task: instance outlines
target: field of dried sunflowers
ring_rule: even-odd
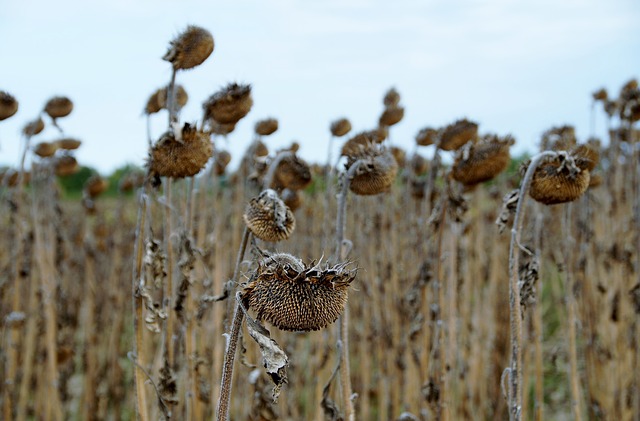
[[[190,26],[172,42],[164,58],[174,69],[169,84],[153,93],[144,109],[149,119],[167,114],[167,131],[158,137],[148,133],[149,157],[143,169],[121,179],[118,197],[103,197],[108,183],[97,174],[86,181],[81,201],[62,199],[59,180],[79,169],[73,154],[82,142],[65,136],[60,120],[74,110],[68,97],[50,98],[40,116],[23,127],[24,154],[16,168],[2,171],[0,239],[1,393],[2,420],[128,419],[349,420],[640,419],[640,132],[633,126],[640,118],[640,90],[633,79],[612,99],[604,88],[593,94],[594,106],[602,104],[609,123],[609,139],[578,141],[571,126],[554,127],[543,133],[539,152],[516,169],[509,153],[513,137],[482,133],[477,123],[463,118],[444,127],[419,130],[412,152],[390,145],[388,135],[405,114],[398,91],[386,92],[378,128],[353,134],[346,117],[328,124],[327,138],[342,142],[341,155],[311,166],[297,155],[298,146],[270,152],[267,138],[279,129],[274,117],[256,122],[255,138],[235,171],[226,169],[231,156],[219,146],[252,108],[251,86],[232,83],[204,101],[201,123],[184,123],[179,113],[189,97],[177,80],[182,70],[198,67],[214,49],[213,36],[203,28]],[[13,116],[19,107],[16,98],[0,91],[0,121]],[[46,121],[61,130],[58,142],[35,142]]]

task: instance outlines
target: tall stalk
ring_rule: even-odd
[[[563,230],[563,235],[565,243],[564,262],[564,275],[568,315],[567,319],[568,327],[568,349],[570,368],[570,384],[572,412],[576,421],[582,421],[581,400],[581,395],[577,362],[577,343],[576,324],[578,323],[576,298],[574,288],[574,283],[572,274],[573,270],[573,260],[571,257],[574,244],[574,240],[571,234],[571,203],[565,205],[564,216],[562,220]]]
[[[519,250],[521,246],[521,235],[524,219],[524,203],[535,171],[544,158],[558,155],[552,151],[545,151],[533,156],[521,183],[517,205],[511,233],[511,240],[509,250],[509,293],[511,359],[508,374],[509,383],[508,390],[509,416],[511,421],[520,421],[522,417],[522,358],[521,354],[522,342],[522,316],[520,303],[521,299],[518,281],[519,257]]]
[[[147,205],[148,199],[145,193],[145,188],[143,187],[140,192],[136,232],[136,241],[134,247],[134,261],[132,279],[132,295],[134,314],[133,320],[135,340],[134,343],[134,354],[136,361],[134,369],[134,376],[136,388],[136,407],[138,418],[142,421],[148,421],[150,418],[148,412],[145,385],[145,374],[143,370],[145,363],[143,352],[143,336],[144,328],[143,307],[144,305],[141,290],[145,288],[145,282],[142,275],[142,265],[144,246],[144,239],[146,235],[146,221]]]
[[[543,349],[542,345],[543,339],[543,322],[542,299],[543,283],[542,279],[538,279],[538,290],[537,299],[533,309],[533,324],[534,336],[535,358],[535,383],[534,418],[537,421],[544,421],[544,370]],[[535,256],[539,259],[541,255],[541,245],[543,218],[543,212],[537,211],[536,216],[534,232]]]
[[[345,306],[344,312],[340,317],[338,328],[338,345],[340,365],[340,376],[342,395],[342,399],[345,410],[346,420],[351,421],[355,420],[355,410],[353,405],[349,358],[348,323],[348,306]],[[336,241],[333,261],[336,262],[343,260],[343,250],[344,234],[346,222],[346,203],[348,191],[351,181],[362,161],[357,160],[349,169],[345,175],[338,197],[338,209],[336,223]]]
[[[217,421],[225,421],[229,420],[229,415],[232,385],[233,372],[238,340],[244,316],[244,312],[240,307],[242,304],[238,296],[236,301],[233,318],[229,335],[223,364],[221,385],[220,392],[216,414]],[[251,235],[249,229],[245,226],[235,265],[232,283],[235,288],[237,284],[240,266],[245,254],[246,248]]]
[[[26,156],[29,149],[31,136],[26,136],[20,161],[17,185],[14,193],[15,207],[12,213],[14,219],[14,239],[13,243],[15,247],[12,272],[13,285],[12,300],[12,311],[16,314],[22,310],[22,280],[21,272],[24,256],[25,227],[27,224],[27,219],[24,215],[23,210],[24,188],[23,181],[24,177]],[[13,404],[15,388],[17,377],[19,345],[21,337],[19,328],[17,324],[13,324],[10,330],[9,341],[6,347],[7,351],[5,376],[6,375],[4,391],[3,413],[5,419],[12,419]]]

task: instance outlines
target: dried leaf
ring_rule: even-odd
[[[287,376],[288,358],[286,354],[275,340],[271,339],[269,331],[257,321],[251,318],[242,302],[240,300],[240,307],[244,313],[246,318],[248,331],[251,337],[258,343],[263,360],[263,365],[268,375],[270,376],[274,386],[272,393],[273,401],[277,401],[282,386],[287,383]]]
[[[512,217],[515,213],[517,205],[519,198],[519,189],[515,189],[503,196],[503,202],[502,209],[498,217],[495,222],[498,225],[500,234],[502,234]]]

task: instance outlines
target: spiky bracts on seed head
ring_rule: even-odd
[[[305,188],[312,182],[311,172],[309,164],[293,152],[291,152],[282,158],[275,171],[273,185],[267,187],[277,187],[288,188],[294,190],[300,190]]]
[[[557,156],[546,160],[539,165],[534,174],[529,191],[530,196],[535,200],[547,205],[563,203],[569,202],[575,200],[583,194],[589,186],[590,180],[590,172],[587,168],[586,162],[581,164],[582,168],[576,164],[576,156],[572,153],[560,152]]]
[[[18,110],[19,105],[17,100],[13,96],[8,93],[4,91],[0,91],[0,121],[4,120],[14,115]]]
[[[149,115],[160,111],[161,110],[166,108],[168,101],[168,87],[164,87],[156,90],[148,99],[144,112]],[[174,104],[175,111],[179,111],[187,104],[189,96],[182,85],[175,85],[174,96],[175,101]]]
[[[331,123],[330,128],[332,135],[336,137],[340,137],[345,135],[350,132],[352,127],[350,121],[346,118],[341,118]]]
[[[510,161],[509,147],[514,144],[514,140],[510,135],[503,138],[493,135],[484,136],[478,143],[469,142],[457,151],[455,161],[452,168],[452,177],[466,186],[472,186],[485,181],[492,179],[501,172],[506,169]]]
[[[203,104],[204,118],[206,120],[212,119],[221,124],[234,124],[247,115],[253,104],[250,85],[242,85],[235,83],[229,83],[226,87],[209,97]]]
[[[26,124],[23,129],[23,134],[28,137],[36,135],[43,131],[45,126],[43,119],[39,116],[38,118]]]
[[[44,110],[51,118],[55,120],[55,119],[67,116],[72,112],[73,108],[73,102],[69,98],[62,96],[57,96],[48,100],[45,105]]]
[[[274,118],[268,118],[258,121],[255,125],[255,133],[261,136],[267,136],[273,134],[278,128],[278,120]]]
[[[440,133],[440,139],[439,148],[446,151],[457,150],[469,141],[476,139],[478,130],[478,124],[467,119],[460,119],[444,128]]]
[[[347,269],[349,263],[340,263],[334,266],[312,262],[307,266],[297,257],[284,253],[277,253],[268,256],[260,262],[257,270],[243,291],[243,300],[246,306],[256,312],[257,319],[266,321],[283,330],[292,331],[314,331],[324,328],[337,320],[344,310],[348,296],[348,288],[355,278],[358,269]]]
[[[176,178],[182,178],[196,175],[206,164],[209,159],[212,155],[213,149],[209,136],[188,123],[185,123],[178,137],[173,131],[169,131],[163,134],[159,140],[154,144],[151,150],[149,160],[147,164],[149,175],[153,177],[160,176]]]
[[[295,228],[296,221],[292,212],[278,196],[278,195],[273,189],[265,189],[257,198],[253,198],[247,206],[244,213],[243,218],[249,230],[258,238],[265,241],[275,242],[286,240],[291,234]]]
[[[395,158],[388,149],[369,140],[362,144],[355,144],[347,157],[346,166],[347,170],[358,161],[360,162],[356,171],[350,183],[349,189],[356,194],[361,195],[375,195],[387,191],[394,181],[398,171],[398,165]]]
[[[422,146],[428,146],[434,144],[436,140],[438,134],[438,130],[430,127],[427,127],[420,130],[417,134],[415,138],[417,145]]]
[[[572,149],[570,153],[575,159],[576,166],[582,170],[586,170],[591,172],[596,167],[598,163],[600,158],[600,154],[598,150],[595,145],[581,144],[576,146]]]
[[[381,143],[385,140],[388,133],[385,127],[371,130],[359,132],[347,140],[341,148],[341,155],[345,156],[355,155],[361,152],[363,146],[366,147],[373,143]]]
[[[194,25],[190,25],[170,43],[170,47],[162,59],[171,62],[175,70],[183,70],[193,68],[204,62],[214,50],[214,41],[213,37],[209,31],[203,28]]]

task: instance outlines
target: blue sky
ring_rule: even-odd
[[[169,82],[171,65],[161,60],[170,40],[190,23],[209,29],[215,38],[215,51],[200,67],[177,74],[191,98],[181,115],[183,122],[200,120],[202,102],[221,87],[233,81],[253,84],[254,108],[222,145],[234,156],[233,166],[252,139],[255,121],[271,116],[279,119],[280,129],[265,140],[271,148],[280,148],[296,140],[301,144],[300,155],[311,162],[325,161],[331,120],[344,116],[350,119],[355,131],[373,128],[383,110],[382,97],[392,85],[402,94],[401,104],[406,108],[404,120],[390,130],[392,143],[412,150],[416,133],[425,126],[441,127],[463,116],[479,122],[481,133],[512,134],[516,139],[515,153],[535,149],[541,133],[554,125],[573,124],[581,141],[590,135],[591,92],[603,86],[614,96],[627,80],[640,77],[640,2],[619,0],[425,1],[338,1],[246,0],[234,1],[81,1],[3,0],[0,4],[0,88],[14,95],[20,103],[18,114],[0,123],[0,165],[16,165],[19,158],[20,132],[25,123],[36,117],[50,96],[66,95],[76,103],[73,114],[59,121],[67,134],[85,142],[77,154],[80,162],[106,173],[125,163],[143,164],[146,154],[146,124],[141,112],[150,93]],[[153,116],[153,134],[158,137],[166,126],[165,114]],[[604,137],[605,119],[601,110],[597,113],[596,134]],[[33,141],[56,139],[58,133],[51,126]],[[422,153],[431,156],[431,150],[422,147]]]

